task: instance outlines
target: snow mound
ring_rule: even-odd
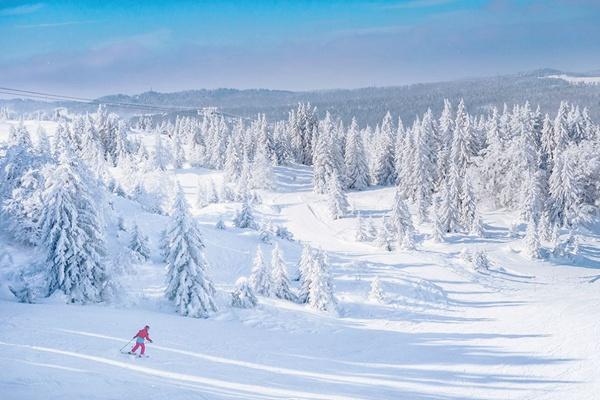
[[[404,278],[397,286],[397,293],[391,302],[394,304],[407,305],[448,305],[448,297],[444,289],[429,280],[416,278]]]

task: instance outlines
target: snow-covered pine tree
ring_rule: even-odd
[[[400,248],[409,249],[414,248],[414,228],[409,210],[404,200],[400,189],[398,187],[395,194],[389,221],[390,223],[392,233],[394,234]]]
[[[290,281],[288,275],[287,268],[282,258],[282,253],[277,243],[272,251],[271,258],[272,284],[273,282],[272,291],[273,295],[278,298],[291,301],[296,301],[296,297],[290,287]]]
[[[264,261],[263,254],[259,245],[257,249],[252,268],[250,278],[250,284],[252,288],[256,293],[267,297],[271,296],[273,289],[272,275],[268,265]]]
[[[311,308],[320,311],[324,311],[335,312],[337,303],[334,293],[334,287],[327,263],[326,255],[322,251],[318,251],[314,259],[313,268],[311,269],[309,290],[308,297],[308,303]]]
[[[475,222],[476,210],[477,207],[474,195],[469,179],[462,179],[462,187],[460,193],[460,223],[466,231],[470,231],[473,226]]]
[[[168,166],[170,158],[169,151],[162,138],[161,132],[158,128],[154,134],[155,138],[154,151],[152,154],[152,163],[153,167],[161,171],[165,171]]]
[[[237,213],[233,221],[235,227],[243,229],[245,228],[252,229],[257,229],[258,226],[254,218],[253,213],[252,205],[249,199],[247,198],[243,200],[240,210]]]
[[[129,144],[127,136],[128,128],[127,124],[123,121],[118,121],[114,139],[115,141],[114,146],[113,165],[120,165],[123,161],[129,157],[130,150],[129,149]]]
[[[240,176],[236,185],[234,189],[235,195],[238,200],[242,201],[248,197],[252,184],[252,178],[251,165],[248,158],[248,154],[244,154],[242,161],[241,171]]]
[[[30,165],[32,168],[28,170],[18,179],[16,186],[4,202],[3,207],[0,207],[0,213],[7,225],[8,230],[14,238],[23,243],[29,245],[35,245],[39,244],[40,230],[39,220],[44,207],[42,200],[42,195],[44,188],[44,177],[38,166],[39,162],[33,161]],[[27,163],[27,158],[21,161]],[[10,166],[10,162],[4,165]],[[0,195],[0,206],[2,198]]]
[[[236,282],[234,291],[232,291],[231,296],[231,303],[232,307],[241,308],[251,308],[255,307],[259,303],[250,284],[246,277],[240,277]]]
[[[473,223],[470,228],[470,233],[478,237],[482,238],[486,237],[485,227],[482,219],[478,211],[476,211],[474,216]]]
[[[298,301],[301,303],[306,303],[308,299],[309,290],[311,278],[311,271],[313,266],[314,260],[313,250],[308,243],[305,243],[298,263],[298,273],[296,281],[300,281],[300,287],[298,295]]]
[[[444,99],[444,107],[438,123],[439,129],[439,139],[440,147],[436,165],[437,169],[436,175],[438,179],[437,185],[440,185],[442,181],[446,178],[449,166],[449,162],[453,138],[452,136],[454,128],[454,122],[452,116],[452,105],[448,99]]]
[[[561,153],[569,143],[569,138],[568,103],[565,101],[561,101],[557,115],[554,121],[553,131],[552,150],[553,152],[552,157],[554,162],[556,162],[556,159]]]
[[[133,251],[138,258],[142,261],[147,261],[150,256],[150,250],[148,246],[148,237],[146,236],[139,230],[139,227],[135,222],[131,230],[131,235],[129,245],[129,249]]]
[[[330,114],[327,113],[324,120],[320,123],[319,135],[314,139],[315,145],[313,153],[313,189],[315,193],[322,194],[327,192],[329,177],[337,171],[338,176],[342,176],[339,166],[343,164],[343,160],[336,160],[337,153],[334,149],[335,144],[333,138],[333,123]]]
[[[60,161],[57,167],[46,171],[46,188],[42,195],[43,210],[40,219],[41,232],[40,241],[44,248],[46,255],[48,296],[59,290],[67,295],[69,301],[74,303],[101,302],[102,292],[107,282],[107,277],[104,265],[105,244],[96,201],[89,185],[91,180],[79,165],[74,161],[68,148],[64,148],[60,154]]]
[[[396,184],[399,184],[401,179],[403,175],[404,162],[403,158],[405,154],[404,153],[404,149],[405,141],[407,134],[402,120],[399,116],[398,120],[398,124],[394,146],[394,163],[396,178]]]
[[[218,195],[215,183],[213,179],[210,179],[206,185],[205,191],[206,195],[206,202],[209,204],[218,203],[219,201]]]
[[[434,147],[435,134],[431,112],[429,109],[424,116],[420,126],[416,126],[413,132],[415,137],[414,142],[415,148],[412,169],[412,178],[411,182],[414,189],[414,194],[418,211],[417,216],[419,222],[426,222],[428,210],[431,204],[436,178]]]
[[[525,238],[526,252],[531,258],[536,259],[541,258],[541,248],[539,235],[538,222],[533,216],[530,216],[530,220],[528,222]]]
[[[393,251],[393,234],[390,230],[390,224],[388,220],[388,217],[384,217],[383,222],[381,228],[377,231],[377,235],[375,240],[378,247],[387,251]]]
[[[214,299],[215,289],[212,282],[207,274],[208,264],[203,253],[204,245],[197,227],[190,213],[182,188],[179,186],[172,206],[171,219],[166,235],[166,254],[167,286],[165,292],[167,298],[175,303],[177,310],[181,315],[198,318],[205,318],[217,310]]]
[[[222,217],[221,218],[220,216],[215,225],[215,228],[219,230],[225,230],[226,228],[224,221]]]
[[[37,144],[36,149],[39,154],[45,157],[49,157],[51,154],[51,146],[49,138],[45,129],[40,124],[37,131]]]
[[[374,239],[370,236],[370,234],[367,224],[362,217],[360,211],[357,213],[356,226],[355,240],[359,242],[364,242],[369,241]]]
[[[207,198],[207,194],[205,188],[205,187],[199,180],[197,183],[195,202],[195,206],[198,208],[202,208],[207,206],[208,205]]]
[[[340,180],[336,172],[334,172],[329,178],[328,186],[327,199],[328,208],[330,215],[333,219],[338,219],[347,216],[349,204],[346,195],[343,191]]]
[[[370,286],[369,299],[370,300],[377,303],[385,303],[386,299],[382,289],[380,280],[378,276],[376,276],[372,281]]]
[[[394,184],[396,180],[396,169],[394,163],[394,139],[391,114],[388,112],[383,119],[377,144],[373,176],[375,185],[376,184],[385,186]]]
[[[223,178],[224,176],[224,183],[237,183],[240,177],[242,169],[242,160],[239,155],[237,146],[236,145],[236,140],[233,136],[229,142],[227,146],[225,160]]]
[[[466,113],[463,99],[461,99],[457,108],[456,117],[453,134],[453,140],[451,150],[451,159],[460,176],[464,176],[473,156],[475,155],[475,148],[473,132],[469,115]]]
[[[182,134],[180,130],[176,129],[173,133],[172,137],[173,147],[173,164],[174,168],[178,169],[182,168],[182,167],[186,160],[184,151]]]
[[[433,221],[433,240],[438,243],[445,242],[445,237],[447,230],[443,223],[442,208],[442,198],[438,195],[434,201],[433,214],[434,214]]]
[[[549,189],[550,193],[549,206],[550,223],[560,226],[570,226],[574,221],[579,211],[580,195],[582,188],[582,184],[580,175],[576,169],[575,164],[577,160],[577,147],[573,146],[560,153],[556,154],[554,167],[549,180]]]
[[[523,202],[521,206],[521,219],[524,221],[535,220],[537,225],[540,222],[541,218],[545,211],[545,205],[547,202],[547,182],[545,178],[546,174],[544,170],[539,170],[532,174],[528,174],[528,178],[524,188],[525,190],[525,194]]]
[[[273,170],[272,161],[268,156],[263,149],[259,147],[255,155],[252,168],[253,172],[252,181],[252,187],[256,189],[265,189],[269,190],[274,188],[274,174]]]
[[[351,189],[360,190],[365,189],[369,183],[369,171],[363,140],[359,132],[357,123],[354,117],[347,134],[345,149],[345,165],[347,182],[346,183],[347,188]]]
[[[449,181],[451,180],[451,175],[447,175],[440,192],[439,215],[439,223],[444,231],[448,233],[457,231],[458,225],[458,211],[456,207],[456,202],[454,198],[453,191]]]
[[[486,252],[482,250],[478,250],[473,253],[471,260],[471,263],[474,270],[480,272],[485,272],[489,270],[491,266],[491,263],[488,257]]]

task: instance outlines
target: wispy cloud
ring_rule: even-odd
[[[0,8],[0,16],[15,16],[29,14],[36,12],[45,6],[43,3],[35,3],[33,4],[28,4],[17,6],[5,8]]]
[[[425,8],[449,4],[454,2],[457,0],[408,0],[390,4],[386,4],[381,8],[388,9],[408,9]]]
[[[75,25],[84,25],[97,23],[102,22],[99,20],[84,20],[80,21],[65,21],[61,22],[41,23],[35,24],[17,25],[14,27],[25,29],[42,28],[46,28],[61,27]]]

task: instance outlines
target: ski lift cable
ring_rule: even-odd
[[[159,106],[140,103],[116,102],[112,101],[103,101],[99,99],[94,99],[57,94],[4,87],[0,87],[0,94],[4,94],[32,98],[51,100],[59,100],[72,101],[90,104],[107,105],[107,106],[136,109],[144,111],[152,111],[164,113],[173,112],[198,112],[209,109],[208,107],[201,108],[186,106],[175,106],[169,105],[163,106]],[[252,121],[252,119],[216,110],[217,109],[211,109],[207,112],[220,115],[229,118],[240,118],[246,120]]]
[[[29,98],[58,101],[56,100],[65,100],[57,97],[52,97],[41,95],[27,94],[23,94],[5,91],[0,90],[0,94],[15,95],[22,97]],[[131,108],[140,110],[145,111],[154,111],[159,112],[155,109],[150,109],[142,107],[135,107],[123,105],[105,104],[107,103],[92,101],[86,102],[74,100],[69,100],[71,101],[83,103],[88,104],[95,104],[99,105],[104,104],[117,107],[126,108]]]
[[[132,103],[118,102],[104,101],[97,99],[92,99],[77,97],[41,92],[29,91],[25,90],[0,87],[1,93],[17,96],[25,97],[40,98],[50,100],[61,100],[78,102],[92,104],[100,104],[118,107],[129,108],[134,108],[142,110],[148,110],[165,112],[178,111],[184,109],[197,111],[197,108],[187,107],[178,107],[158,106],[139,103]]]

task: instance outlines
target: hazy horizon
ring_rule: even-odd
[[[0,7],[0,83],[4,86],[90,97],[119,93],[134,94],[148,91],[173,92],[184,90],[230,88],[302,91],[394,86],[511,74],[547,67],[570,71],[598,70],[600,63],[600,23],[600,3],[592,0],[527,0],[419,0],[373,1],[361,0],[320,2],[310,1],[276,1],[244,2],[231,0],[218,2],[110,1],[100,4],[89,1],[3,1]]]

